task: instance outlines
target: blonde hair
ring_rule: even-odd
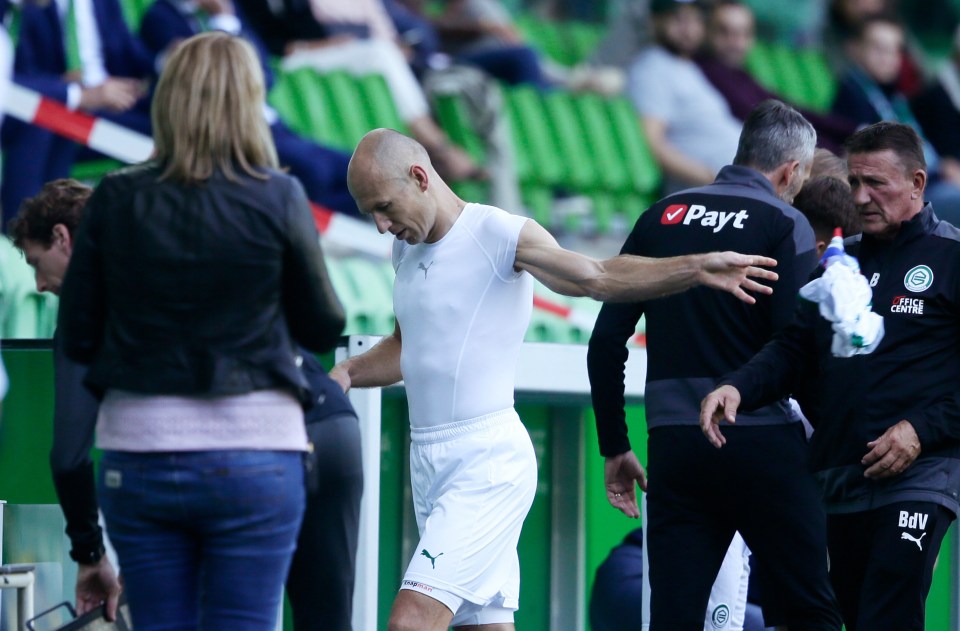
[[[190,38],[177,47],[168,60],[158,82],[151,109],[155,146],[155,159],[165,167],[161,177],[188,183],[204,181],[220,170],[229,180],[237,180],[237,169],[262,180],[269,177],[257,168],[278,168],[276,150],[263,114],[265,94],[263,74],[257,54],[251,45],[240,38],[220,32],[208,32]]]

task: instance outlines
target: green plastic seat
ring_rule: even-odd
[[[590,158],[584,141],[586,135],[580,123],[573,96],[563,91],[554,91],[543,97],[544,110],[563,168],[562,185],[579,193],[598,189],[598,167]]]
[[[615,98],[605,101],[615,132],[615,140],[620,155],[628,170],[632,192],[642,195],[654,196],[658,194],[662,178],[660,169],[654,157],[644,134],[633,106],[626,98]]]
[[[476,132],[465,103],[459,95],[451,94],[442,94],[435,97],[433,107],[436,118],[452,142],[463,148],[476,162],[481,163],[485,160],[486,152],[483,140]]]
[[[748,54],[745,63],[746,70],[763,86],[772,91],[777,92],[779,87],[778,70],[772,56],[771,46],[765,43],[758,41]]]
[[[819,112],[825,112],[830,109],[838,87],[838,80],[831,67],[823,51],[815,49],[807,49],[798,53],[798,61],[808,92],[807,107]]]
[[[355,79],[360,98],[367,117],[365,133],[371,129],[381,127],[390,128],[406,134],[407,129],[399,114],[391,93],[383,76],[378,74],[369,74]]]
[[[549,186],[560,186],[564,184],[565,167],[547,121],[542,97],[538,91],[527,85],[504,90],[507,98],[509,120],[515,148],[519,161],[529,166],[529,172],[520,172],[521,184],[531,183]]]
[[[333,122],[342,132],[342,141],[341,146],[349,151],[353,150],[364,134],[372,128],[367,113],[362,105],[362,97],[358,82],[346,72],[337,71],[323,74],[321,84],[326,96]]]
[[[585,94],[572,99],[583,130],[582,141],[586,147],[590,162],[595,166],[595,190],[607,193],[626,191],[631,189],[628,167],[617,150],[616,137],[617,131],[606,109],[607,105],[601,96],[593,94]]]

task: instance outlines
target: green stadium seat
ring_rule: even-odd
[[[544,186],[562,186],[564,182],[565,167],[547,122],[541,95],[536,89],[528,86],[521,86],[505,90],[511,131],[513,135],[514,147],[518,155],[518,163],[529,166],[529,171],[520,170],[521,184],[533,183]]]
[[[615,132],[614,136],[623,162],[628,168],[632,191],[641,195],[654,196],[658,194],[661,181],[661,171],[647,142],[632,104],[625,98],[615,98],[606,101],[610,118]]]
[[[594,94],[585,94],[575,98],[574,103],[583,131],[582,141],[586,147],[589,159],[596,169],[596,188],[605,192],[625,191],[630,189],[628,166],[617,151],[616,138],[616,130],[611,119],[607,114],[604,98]]]
[[[367,128],[365,132],[371,129],[380,127],[391,128],[406,134],[406,126],[401,119],[386,82],[382,75],[372,74],[360,77],[356,81],[362,103],[366,111],[367,119]]]
[[[825,55],[822,51],[814,49],[807,49],[798,53],[798,61],[808,91],[807,106],[816,111],[825,112],[830,109],[838,87],[838,81]]]
[[[481,137],[476,133],[466,105],[460,96],[453,94],[441,94],[434,98],[433,109],[439,124],[447,134],[452,142],[460,146],[476,161],[480,163],[484,161],[486,154],[484,143]]]
[[[329,109],[329,113],[333,122],[342,132],[340,145],[349,151],[353,150],[363,135],[373,127],[367,113],[361,105],[362,99],[360,88],[356,79],[345,72],[337,71],[323,74],[321,82]]]
[[[577,114],[573,96],[563,91],[553,91],[543,97],[544,110],[563,168],[563,183],[569,188],[580,192],[598,189],[598,172],[597,165],[589,159],[584,132]]]
[[[747,56],[745,63],[746,69],[753,77],[759,83],[770,90],[776,92],[779,86],[778,73],[778,69],[773,59],[771,46],[765,43],[758,41],[751,50]]]
[[[777,45],[771,47],[770,53],[772,62],[777,70],[777,83],[774,92],[789,102],[804,107],[812,106],[812,95],[805,76],[800,65],[800,57],[795,49],[785,45]]]
[[[332,115],[329,101],[323,87],[321,75],[309,68],[301,68],[294,71],[281,73],[270,95],[270,100],[288,125],[295,131],[312,139],[338,148],[347,148],[348,141]]]
[[[346,257],[339,260],[340,267],[345,271],[351,286],[352,302],[351,306],[357,310],[357,316],[363,333],[382,335],[393,332],[395,321],[392,300],[392,267],[388,261],[373,261],[359,257]]]

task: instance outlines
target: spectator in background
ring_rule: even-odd
[[[823,36],[823,45],[837,74],[843,74],[848,66],[846,43],[859,31],[866,20],[878,15],[893,15],[897,13],[895,0],[831,0],[828,9],[827,19]],[[921,66],[917,59],[921,51],[919,47],[910,43],[909,50],[904,50],[896,76],[896,86],[899,91],[909,96],[916,94],[924,86]]]
[[[920,134],[926,162],[928,177],[925,193],[927,199],[935,204],[938,216],[954,218],[960,216],[960,161],[950,156],[940,156],[932,144],[925,138],[905,96],[897,88],[895,82],[900,65],[904,39],[903,28],[895,18],[883,14],[864,19],[846,45],[851,64],[841,81],[832,108],[833,112],[851,119],[861,126],[883,121],[898,122],[909,125]]]
[[[545,89],[551,85],[544,71],[538,53],[525,43],[506,9],[497,0],[449,0],[442,3],[443,11],[432,20],[424,17],[422,0],[383,0],[398,28],[405,37],[426,42],[435,42],[437,52],[443,52],[457,62],[479,67],[490,75],[511,85],[526,84]],[[323,4],[325,0],[315,0],[317,4]]]
[[[68,358],[90,365],[85,384],[102,397],[95,440],[102,451],[98,495],[112,543],[118,553],[132,615],[137,630],[210,628],[244,631],[273,631],[304,508],[303,454],[307,445],[302,406],[314,403],[308,383],[296,365],[297,343],[315,353],[330,350],[338,339],[345,320],[329,280],[307,200],[297,180],[278,171],[275,151],[263,115],[264,83],[257,53],[245,40],[220,33],[204,33],[181,43],[170,55],[156,88],[152,116],[156,148],[154,160],[104,177],[88,202],[61,290],[59,329]]]
[[[937,80],[912,101],[913,109],[925,135],[940,155],[943,160],[960,161],[960,26],[955,33],[951,57],[945,61],[938,74]],[[960,225],[960,213],[948,214],[938,206],[937,212],[941,219],[949,221],[955,225]]]
[[[641,52],[633,63],[628,76],[628,94],[636,108],[653,153],[665,176],[665,186],[667,194],[691,186],[711,183],[723,165],[729,164],[735,155],[742,124],[733,115],[723,96],[713,87],[692,59],[703,43],[705,31],[703,8],[698,0],[651,0],[651,8],[654,44]]]
[[[155,56],[127,29],[118,0],[98,0],[76,1],[57,0],[44,4],[25,4],[20,7],[19,32],[15,49],[14,80],[64,104],[69,108],[90,112],[149,135],[149,101],[145,98],[147,82],[155,73]],[[36,126],[10,119],[3,127],[1,136],[4,155],[0,196],[5,224],[16,212],[22,200],[39,192],[45,182],[67,176],[81,149],[77,143]]]
[[[733,115],[742,121],[757,104],[764,100],[778,97],[758,83],[745,69],[745,62],[755,42],[755,19],[751,8],[741,0],[721,0],[713,6],[707,24],[706,47],[696,58],[697,63],[704,74],[726,100]],[[801,113],[812,123],[817,132],[818,143],[832,151],[839,151],[845,138],[855,131],[856,124],[838,115],[824,115],[800,108]]]
[[[140,35],[145,44],[158,55],[183,39],[202,32],[217,30],[244,37],[254,46],[260,56],[268,88],[273,82],[273,74],[269,66],[265,47],[230,0],[155,0],[141,21]],[[359,214],[346,186],[346,173],[350,155],[345,152],[326,147],[299,136],[285,124],[273,108],[264,103],[264,112],[282,166],[289,167],[291,173],[300,179],[310,200],[338,212],[355,216]]]
[[[272,55],[282,56],[281,66],[285,71],[308,66],[323,72],[339,70],[358,75],[376,73],[384,77],[400,116],[412,135],[427,149],[439,172],[451,180],[482,179],[487,175],[460,147],[452,144],[446,134],[431,117],[427,100],[403,52],[396,42],[392,25],[380,0],[322,0],[322,4],[312,4],[307,0],[282,0],[271,3],[260,0],[238,0],[237,4],[250,26],[256,30]],[[351,20],[332,18],[338,10],[347,12]],[[393,34],[388,38],[374,35],[385,29]]]

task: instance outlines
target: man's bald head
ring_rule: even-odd
[[[356,197],[357,188],[365,184],[372,184],[378,186],[390,180],[401,180],[409,177],[411,167],[417,164],[433,176],[434,173],[430,159],[424,147],[417,141],[392,129],[380,128],[368,132],[360,141],[351,159],[348,169],[348,186]]]

